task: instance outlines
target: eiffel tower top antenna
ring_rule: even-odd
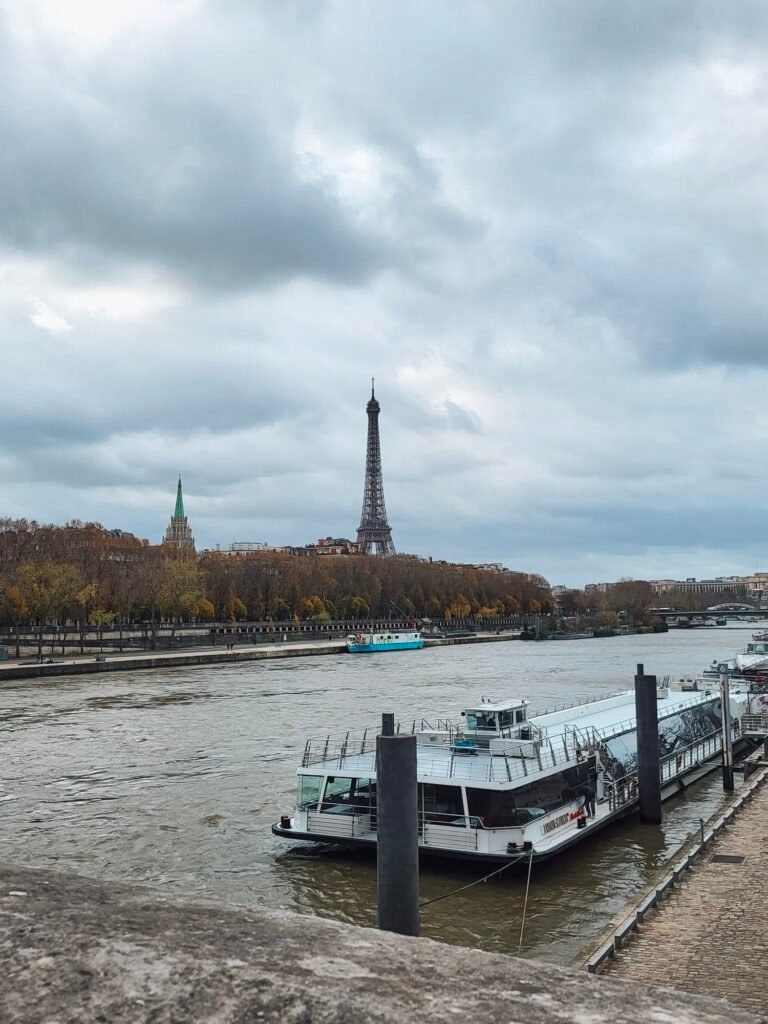
[[[368,431],[365,482],[362,514],[357,533],[357,541],[361,546],[364,553],[375,555],[395,555],[395,550],[391,535],[391,529],[388,523],[384,499],[378,421],[380,405],[376,399],[374,390],[375,380],[372,376],[372,386],[371,397],[367,404]]]

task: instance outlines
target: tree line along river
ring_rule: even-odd
[[[754,625],[661,634],[533,644],[508,642],[358,656],[336,655],[187,669],[183,668],[6,684],[0,691],[0,857],[6,861],[145,885],[179,894],[219,899],[237,905],[281,908],[376,926],[376,868],[373,856],[285,842],[271,835],[270,824],[293,807],[297,766],[306,740],[376,726],[385,711],[404,721],[453,717],[482,697],[522,696],[537,710],[631,685],[637,662],[656,675],[694,674],[746,644]],[[522,948],[523,954],[563,964],[574,963],[626,901],[639,893],[699,822],[715,812],[723,797],[719,772],[665,804],[662,827],[643,826],[634,819],[602,831],[560,858],[533,868]],[[424,908],[421,934],[443,941],[500,952],[518,953],[525,884],[525,876],[511,873]],[[421,899],[432,899],[485,874],[483,866],[434,861],[421,867]]]

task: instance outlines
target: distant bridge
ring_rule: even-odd
[[[650,608],[651,613],[656,615],[665,620],[682,618],[693,619],[711,618],[715,617],[719,618],[723,617],[735,619],[755,618],[764,619],[768,618],[768,611],[748,606],[717,606],[702,610],[672,610],[668,608]]]

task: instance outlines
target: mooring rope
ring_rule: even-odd
[[[493,877],[500,874],[521,860],[524,855],[521,853],[517,858],[485,876],[455,890],[432,899],[423,901],[419,905],[420,909],[440,901],[464,891]],[[530,880],[530,866],[529,868],[529,882]]]
[[[524,930],[531,876],[533,854],[533,850],[530,851],[528,873],[521,927],[518,950],[520,954],[522,947]]]

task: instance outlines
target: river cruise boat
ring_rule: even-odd
[[[386,651],[423,648],[424,640],[420,632],[402,631],[376,633],[372,632],[365,633],[359,632],[348,635],[346,639],[347,650],[351,653],[370,653]]]
[[[408,727],[417,737],[418,828],[420,852],[490,862],[508,862],[520,853],[537,861],[549,858],[634,810],[638,802],[636,728],[634,690],[627,690],[571,706],[532,715],[526,699],[485,700],[461,713],[460,723],[445,720]],[[331,738],[307,742],[298,772],[298,798],[294,809],[271,827],[276,835],[288,839],[366,847],[375,847],[377,826],[375,729],[356,737],[348,734],[336,744]],[[704,681],[687,680],[684,690],[658,689],[659,746],[662,798],[666,799],[717,766],[723,739],[719,689]],[[733,686],[729,698],[734,744],[742,743],[740,722],[755,697],[747,686]],[[594,795],[594,816],[586,817],[582,809],[586,798]]]
[[[745,674],[764,676],[768,676],[768,641],[754,640],[748,643],[745,650],[737,653],[734,660],[737,670]]]

